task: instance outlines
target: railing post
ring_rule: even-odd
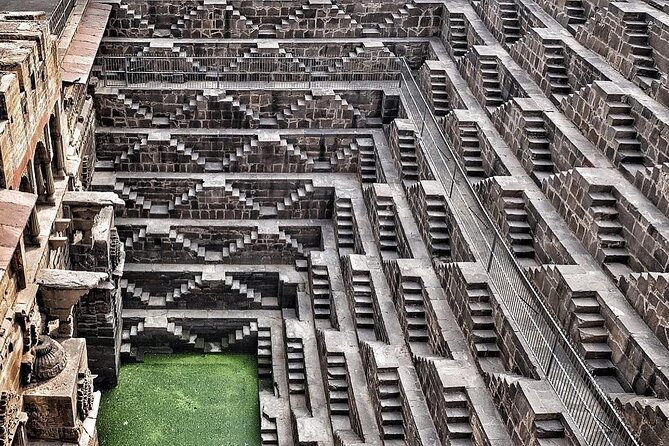
[[[124,75],[125,79],[126,87],[129,86],[129,72],[128,74],[130,61],[126,56],[124,59]]]
[[[555,358],[555,349],[557,344],[558,338],[558,336],[555,336],[551,350],[550,355],[550,361],[546,369],[545,375],[548,377],[550,374]]]
[[[106,87],[108,85],[107,80],[108,82],[107,75],[107,69],[106,67],[107,61],[106,57],[103,57],[102,60],[102,71],[101,76],[103,80],[103,85]]]
[[[452,195],[454,189],[455,181],[456,170],[455,167],[452,171],[451,182],[448,195],[449,199],[453,196]]]
[[[489,272],[491,267],[492,262],[494,255],[494,251],[496,247],[497,240],[497,236],[495,236],[495,237],[492,244],[486,268],[486,272]]]

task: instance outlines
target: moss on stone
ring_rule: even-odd
[[[171,445],[194,446],[246,446],[260,445],[260,433],[257,370],[256,358],[252,355],[222,354],[199,355],[195,354],[177,355],[147,355],[144,363],[126,365],[121,368],[119,386],[103,395],[98,424],[101,446]]]

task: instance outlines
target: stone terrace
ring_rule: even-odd
[[[258,354],[262,444],[377,445],[669,445],[669,112],[667,99],[669,7],[663,3],[527,0],[482,0],[404,1],[110,0],[114,7],[92,71],[97,155],[90,190],[117,194],[126,204],[116,208],[116,226],[126,254],[125,274],[118,287],[123,306],[120,353],[125,361],[140,361],[145,353],[245,351]],[[613,425],[614,433],[590,423],[585,406]],[[566,375],[580,400],[576,404],[563,385]],[[553,341],[542,351],[536,332]],[[453,182],[450,174],[457,161],[463,170]],[[420,108],[424,97],[431,111]]]

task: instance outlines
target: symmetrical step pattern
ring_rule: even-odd
[[[484,95],[484,105],[489,109],[493,109],[499,107],[505,102],[502,96],[501,82],[498,59],[494,56],[480,56],[479,61],[480,65],[483,91]]]
[[[337,198],[335,202],[335,213],[334,211],[337,247],[340,255],[344,255],[352,253],[358,254],[362,253],[362,247],[357,230],[357,226],[355,222],[351,200],[348,198]]]
[[[445,426],[448,432],[448,437],[451,445],[474,445],[472,435],[473,433],[470,420],[471,414],[470,402],[464,389],[458,388],[444,388],[444,406]]]
[[[377,182],[376,163],[376,157],[374,141],[372,138],[366,138],[360,137],[356,139],[355,144],[359,154],[359,172],[361,183],[372,183]]]
[[[472,181],[478,181],[486,176],[483,164],[483,159],[480,145],[479,132],[478,128],[474,122],[464,122],[459,125],[460,150],[464,165],[465,171],[468,177]]]
[[[450,110],[449,97],[446,88],[446,73],[444,69],[431,68],[429,73],[430,79],[431,93],[434,115],[438,117],[445,116]],[[466,34],[464,45],[466,49]],[[458,31],[451,29],[451,33]],[[462,25],[463,31],[464,33],[464,25]],[[457,50],[454,46],[454,52]]]
[[[627,248],[627,242],[623,235],[623,226],[619,219],[620,215],[617,206],[617,200],[610,191],[603,190],[599,192],[589,192],[591,202],[590,211],[595,221],[597,233],[598,251],[597,259],[608,269],[613,272],[621,273],[632,272],[629,270],[630,254]]]
[[[306,391],[306,381],[305,360],[302,338],[292,338],[286,337],[286,349],[288,376],[289,390],[290,394],[304,394]]]
[[[519,21],[519,15],[518,6],[514,0],[503,0],[499,2],[500,13],[502,22],[502,31],[504,38],[503,42],[507,47],[518,41],[521,37],[521,31]]]
[[[416,154],[417,148],[415,135],[413,129],[409,129],[397,128],[397,143],[399,153],[395,153],[399,158],[399,164],[401,169],[402,179],[410,181],[416,181],[420,179]]]
[[[545,177],[552,175],[556,169],[553,163],[549,137],[541,111],[525,111],[523,115],[525,122],[524,130],[526,134],[529,159],[529,163],[530,175],[539,186]]]
[[[644,167],[644,154],[635,125],[635,121],[632,115],[632,108],[628,103],[620,101],[607,101],[608,112],[607,113],[607,123],[611,125],[614,132],[614,137],[615,161],[623,170],[629,172],[633,177],[636,172]]]
[[[440,261],[445,262],[451,260],[451,242],[448,224],[448,218],[445,198],[441,195],[437,194],[432,195],[426,194],[427,223],[429,230],[429,248],[433,257]]]
[[[528,218],[525,201],[522,195],[522,190],[517,193],[510,194],[502,197],[503,205],[503,212],[506,226],[508,226],[507,233],[507,239],[515,256],[521,261],[521,264],[530,263],[528,266],[533,266],[530,262],[535,259],[534,239],[531,227]]]
[[[564,97],[572,93],[572,89],[569,83],[569,77],[563,44],[561,40],[546,40],[544,43],[545,74],[548,80],[551,94],[551,98],[558,105]],[[581,0],[572,0],[579,2]]]
[[[403,277],[400,283],[399,296],[396,296],[395,303],[398,308],[398,312],[402,315],[402,321],[406,340],[409,342],[416,342],[427,343],[429,340],[427,323],[426,319],[423,292],[423,288],[419,278],[407,277]]]
[[[583,4],[582,0],[565,0],[565,11],[567,18],[567,24],[574,27],[584,24],[586,21],[586,13]]]
[[[487,284],[483,283],[475,283],[467,285],[467,304],[471,321],[471,335],[475,354],[479,357],[497,357],[500,353],[497,343],[492,306],[490,302],[490,296]]]
[[[594,293],[582,292],[583,293],[572,293],[571,303],[574,321],[574,326],[577,331],[580,342],[579,348],[587,364],[595,376],[611,376],[615,375],[616,370],[614,365],[611,360],[612,349],[607,344],[610,333],[606,327],[604,317],[600,314],[601,308]]]
[[[257,353],[258,375],[258,379],[271,379],[273,374],[272,355],[272,346],[271,331],[270,327],[258,327],[257,340]]]
[[[365,271],[352,271],[352,287],[350,290],[352,300],[356,326],[359,329],[375,329],[375,322],[374,317],[375,311],[373,299],[373,291],[369,272]]]
[[[645,84],[650,85],[652,79],[658,79],[660,74],[654,60],[653,51],[649,41],[650,37],[648,29],[649,25],[647,21],[644,13],[626,13],[623,22],[625,29],[623,36],[630,48],[630,55],[633,65],[633,74],[642,80]]]
[[[331,314],[331,302],[330,281],[327,266],[323,265],[312,265],[310,271],[309,275],[311,283],[312,301],[314,317],[318,319],[329,319]]]
[[[467,52],[468,48],[467,34],[464,15],[451,13],[449,17],[449,41],[453,57],[457,59],[462,56]],[[434,90],[434,84],[433,86],[433,92]]]
[[[339,352],[336,353],[328,352],[326,356],[327,364],[326,372],[327,374],[327,389],[329,409],[331,416],[344,416],[349,417],[349,386],[347,372],[346,359],[343,353]]]
[[[377,415],[379,419],[382,438],[386,440],[402,439],[405,437],[404,420],[402,409],[401,395],[399,375],[397,369],[393,368],[384,369],[380,368],[377,371],[377,389],[380,411]]]

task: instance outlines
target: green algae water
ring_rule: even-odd
[[[118,387],[103,394],[98,421],[98,428],[101,446],[159,446],[170,445],[193,446],[258,446],[260,442],[260,429],[256,357],[252,355],[230,354],[180,354],[176,355],[146,355],[144,363],[122,365]]]

